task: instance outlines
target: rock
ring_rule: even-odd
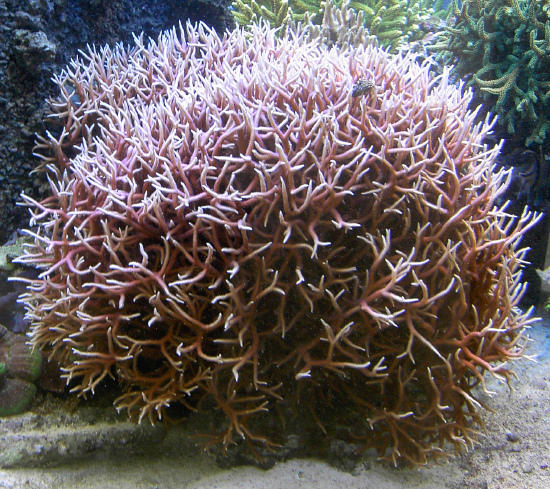
[[[44,62],[53,60],[57,51],[57,45],[49,40],[46,34],[42,31],[34,32],[24,29],[18,29],[15,31],[14,44],[14,50],[16,54],[15,60],[18,67],[31,73],[37,73]]]
[[[516,433],[511,432],[507,432],[506,435],[508,441],[514,443],[515,443],[519,442],[520,438]]]
[[[90,454],[101,452],[106,454],[115,453],[123,449],[126,454],[139,454],[147,450],[155,450],[155,446],[163,441],[166,436],[166,428],[145,424],[137,426],[133,423],[127,421],[121,422],[106,416],[103,412],[98,412],[95,417],[103,419],[101,422],[91,427],[80,414],[61,415],[57,413],[46,415],[26,414],[0,421],[0,468],[55,466],[64,463],[82,458]],[[91,408],[91,411],[104,411],[98,408]]]
[[[28,29],[32,31],[44,30],[43,24],[39,16],[33,16],[23,11],[20,10],[15,13],[15,17],[16,23],[20,28],[24,29]]]
[[[36,392],[36,388],[33,383],[40,375],[41,365],[41,352],[32,350],[27,344],[25,335],[16,335],[0,324],[0,416],[9,416],[23,412],[28,408]]]

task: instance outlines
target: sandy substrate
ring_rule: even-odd
[[[0,424],[0,464],[15,467],[0,470],[0,488],[110,489],[253,488],[287,489],[301,488],[384,489],[404,488],[549,489],[550,485],[550,323],[547,318],[532,328],[530,334],[533,339],[529,353],[537,357],[537,362],[521,361],[513,366],[520,380],[514,383],[514,390],[511,394],[506,386],[492,380],[488,384],[495,396],[482,398],[495,412],[484,415],[488,435],[477,448],[444,465],[422,470],[392,469],[378,463],[375,457],[367,454],[351,472],[343,472],[323,461],[308,459],[293,459],[265,470],[250,466],[223,469],[218,466],[214,457],[200,452],[181,430],[162,432],[144,428],[140,431],[126,423],[108,423],[88,416],[61,426],[32,414]],[[59,457],[66,457],[67,462],[59,464]],[[35,466],[54,464],[49,468]]]

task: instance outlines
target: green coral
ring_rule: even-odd
[[[506,126],[508,132],[514,134],[521,126],[530,133],[525,139],[526,145],[544,143],[550,124],[546,116],[550,100],[550,0],[454,0],[447,19],[446,38],[433,47],[449,62],[457,63],[453,72],[459,77],[468,81],[468,85],[474,87],[483,98],[486,106],[499,115],[499,122]]]
[[[262,19],[268,22],[271,27],[283,27],[291,20],[295,22],[303,22],[306,18],[306,13],[310,18],[321,11],[321,0],[286,0],[235,0],[232,5],[235,19],[240,25],[245,26],[249,25]]]
[[[419,24],[424,20],[428,20],[433,12],[432,8],[428,6],[428,2],[423,1],[419,2],[404,0],[365,0],[362,2],[353,2],[349,5],[356,10],[364,12],[365,23],[371,34],[376,35],[382,45],[391,45],[395,47],[404,43],[413,41],[424,35],[420,30]]]
[[[263,19],[269,22],[272,27],[280,27],[286,24],[289,20],[290,16],[288,0],[237,0],[233,2],[234,18],[241,25],[245,26]]]
[[[421,23],[430,19],[433,15],[432,0],[358,0],[354,1],[338,0],[333,3],[338,7],[348,6],[362,16],[364,26],[377,37],[381,45],[396,47],[405,43],[418,40],[426,34],[419,28]],[[239,24],[246,26],[262,18],[268,21],[272,27],[280,27],[285,25],[289,22],[311,21],[319,25],[323,19],[323,14],[329,2],[322,0],[235,0],[233,4],[234,16]]]
[[[341,8],[336,8],[330,0],[326,5],[321,25],[319,26],[309,22],[305,25],[305,31],[309,40],[314,40],[330,48],[335,47],[338,49],[346,49],[351,46],[357,47],[360,45],[366,46],[371,45],[379,45],[376,36],[369,34],[368,30],[363,23],[363,12],[358,13],[349,7],[349,3],[344,1]],[[291,22],[290,28],[297,32],[298,27]]]

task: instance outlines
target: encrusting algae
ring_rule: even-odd
[[[33,350],[26,342],[26,336],[12,333],[0,324],[0,416],[6,416],[18,414],[27,410],[36,392],[36,386],[32,383],[40,377],[42,356],[39,350]]]

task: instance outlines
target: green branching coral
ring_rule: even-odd
[[[455,0],[449,13],[446,39],[433,47],[449,60],[456,63],[454,71],[457,76],[468,81],[469,85],[474,86],[492,111],[498,113],[500,123],[506,126],[509,133],[513,134],[522,125],[529,131],[525,139],[526,145],[544,142],[550,123],[546,116],[550,100],[550,0],[464,0],[460,3]]]
[[[350,2],[350,7],[358,11],[364,11],[365,24],[371,33],[376,35],[380,43],[385,46],[390,45],[395,47],[404,43],[417,40],[425,34],[419,28],[421,21],[426,21],[430,19],[433,13],[431,6],[431,1],[424,0],[420,1],[406,0],[365,0]]]
[[[289,21],[300,22],[306,20],[306,16],[313,16],[321,11],[320,0],[289,0],[259,0],[235,0],[233,3],[234,16],[236,20],[240,25],[245,26],[249,25],[262,19],[268,21],[272,27],[281,27],[287,25]]]
[[[235,19],[239,24],[244,26],[249,25],[254,22],[258,22],[260,18],[267,20],[272,27],[280,27],[286,24],[290,20],[288,0],[237,0],[233,2],[234,15]]]
[[[351,46],[355,47],[373,45],[379,46],[377,38],[369,33],[363,22],[363,11],[357,12],[349,7],[349,2],[345,0],[340,8],[335,7],[331,0],[329,0],[326,5],[321,25],[313,24],[310,20],[305,26],[305,30],[308,40],[316,40],[322,44],[330,48],[335,47],[339,49],[345,49]],[[294,32],[298,33],[300,29],[292,20],[289,26]]]
[[[372,34],[376,35],[381,45],[396,47],[404,43],[414,41],[425,35],[419,27],[421,22],[429,20],[433,16],[432,0],[358,0],[354,1],[340,0],[332,2],[323,0],[234,0],[233,5],[235,18],[239,24],[246,26],[262,18],[268,21],[272,27],[281,27],[290,21],[294,23],[306,21],[311,21],[317,25],[321,23],[326,8],[330,8],[332,3],[339,8],[349,7],[362,16],[363,24]]]

